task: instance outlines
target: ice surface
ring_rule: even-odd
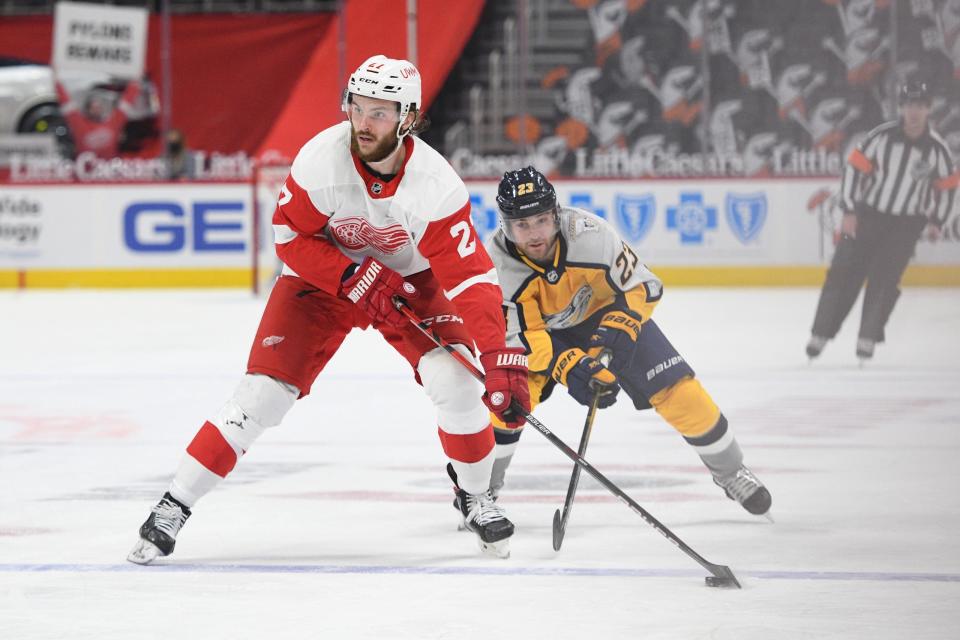
[[[502,501],[518,528],[509,561],[482,557],[471,535],[458,532],[432,409],[402,360],[373,332],[353,333],[309,395],[255,445],[223,485],[198,504],[172,555],[160,566],[140,567],[124,562],[139,525],[164,489],[187,441],[227,398],[242,372],[263,302],[236,291],[0,292],[0,639],[163,638],[636,638],[663,639],[960,638],[960,290],[906,289],[873,361],[861,370],[854,355],[858,308],[819,360],[809,365],[803,352],[818,293],[812,289],[671,289],[654,316],[727,415],[751,467],[773,492],[776,525],[750,516],[724,497],[682,439],[652,412],[635,413],[623,400],[598,416],[587,458],[707,560],[731,566],[745,587],[739,591],[707,588],[703,570],[585,475],[560,553],[551,550],[551,514],[561,506],[572,465],[532,427],[523,436]],[[560,392],[535,414],[575,448],[586,410]]]

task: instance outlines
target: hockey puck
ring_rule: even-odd
[[[727,588],[742,588],[735,579],[713,576],[706,576],[705,581],[706,585],[710,587]]]

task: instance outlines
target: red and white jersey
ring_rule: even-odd
[[[273,221],[277,253],[284,264],[283,274],[297,275],[332,295],[338,295],[341,277],[347,267],[369,255],[404,276],[431,269],[447,295],[455,303],[481,352],[503,347],[505,331],[501,309],[502,296],[493,264],[471,222],[468,190],[444,157],[418,138],[408,135],[404,140],[405,160],[397,175],[387,183],[373,174],[350,151],[351,123],[343,122],[324,130],[301,147],[283,187]]]

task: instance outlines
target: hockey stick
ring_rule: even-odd
[[[705,578],[707,586],[718,587],[742,588],[740,584],[729,567],[712,563],[706,560],[596,469],[568,446],[545,426],[519,405],[514,402],[513,409],[563,453],[618,498],[625,503],[646,522],[691,558],[712,574]],[[444,350],[466,368],[468,372],[480,382],[484,382],[484,375],[476,366],[442,338],[416,315],[406,304],[402,298],[395,296],[393,301],[398,310],[406,316],[408,320],[436,345]]]
[[[552,539],[554,551],[559,551],[563,541],[573,502],[578,486],[581,470],[579,465],[575,463],[571,476],[562,511],[556,509],[553,520]],[[593,423],[595,418],[602,389],[597,388],[595,392],[585,422],[578,449],[578,456],[585,456],[587,446],[592,430]],[[612,354],[607,350],[603,350],[597,359],[606,367],[609,363]]]
[[[559,551],[562,544],[574,497],[578,486],[581,469],[580,464],[575,464],[572,473],[562,511],[558,509],[554,512],[552,535],[553,550]],[[594,394],[583,429],[577,454],[582,458],[585,454],[593,423],[597,411],[600,394],[598,390]]]

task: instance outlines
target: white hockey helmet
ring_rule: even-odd
[[[349,95],[353,94],[398,102],[400,106],[399,114],[398,137],[404,137],[400,130],[407,115],[411,109],[419,109],[421,102],[421,79],[418,69],[409,61],[389,58],[383,55],[375,55],[364,61],[350,77],[344,96],[342,107],[345,112],[349,113]]]

